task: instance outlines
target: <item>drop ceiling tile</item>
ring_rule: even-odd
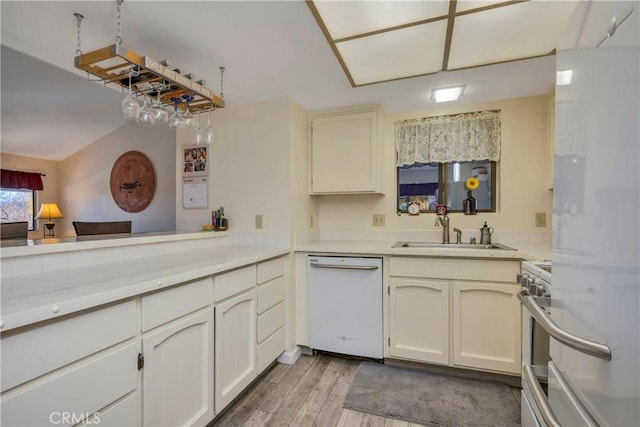
[[[461,12],[488,6],[496,4],[508,2],[505,0],[458,0],[456,7],[456,12]]]
[[[435,0],[431,1],[317,1],[313,2],[333,40],[383,29],[446,15],[450,4],[448,0]]]
[[[531,1],[492,9],[486,11],[459,16],[455,21],[448,66],[448,69],[454,69],[506,61],[547,54],[553,50],[564,26],[570,17],[577,3],[573,1],[549,2],[535,2]]]
[[[382,33],[367,37],[359,38],[337,43],[337,47],[356,85],[414,76],[441,71],[446,33],[446,20],[441,20],[422,25],[409,27],[394,31]]]

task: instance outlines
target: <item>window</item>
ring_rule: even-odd
[[[458,212],[463,211],[463,201],[471,195],[476,199],[478,212],[496,212],[496,165],[500,158],[501,136],[500,110],[489,110],[449,115],[395,121],[395,141],[397,157],[396,161],[398,181],[398,212],[407,212],[410,202],[417,202],[422,212],[435,211],[437,203],[446,205],[449,211]],[[466,180],[471,177],[477,178],[480,185],[471,192],[465,187]]]
[[[471,193],[477,201],[478,212],[495,212],[496,208],[495,188],[496,182],[496,162],[485,160],[478,161],[439,163],[422,164],[418,163],[397,167],[398,197],[397,211],[406,213],[409,203],[418,202],[421,212],[435,212],[437,204],[446,204],[449,211],[454,212],[461,212],[464,199],[468,197],[468,191],[465,186],[466,179],[473,176],[479,179],[480,186]]]
[[[35,191],[27,189],[22,189],[0,188],[0,222],[28,221],[29,224],[28,229],[34,231],[34,219]]]

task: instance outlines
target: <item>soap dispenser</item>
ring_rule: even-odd
[[[467,193],[467,198],[463,200],[463,213],[466,215],[476,215],[477,213],[477,203],[476,199],[472,196],[472,193],[470,189]]]

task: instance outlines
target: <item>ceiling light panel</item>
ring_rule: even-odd
[[[341,56],[350,72],[352,79],[356,85],[361,85],[376,82],[433,73],[441,70],[447,22],[443,20],[417,26],[408,27],[403,29],[350,40],[336,44]]]
[[[449,7],[449,1],[436,0],[434,1],[318,1],[313,2],[333,40],[337,40],[356,35],[376,31],[387,28],[400,26],[411,23],[446,15]]]
[[[529,1],[456,17],[454,28],[448,65],[447,69],[454,69],[538,56],[548,54],[553,51],[564,26],[570,17],[578,2],[572,1],[548,2],[537,2]]]

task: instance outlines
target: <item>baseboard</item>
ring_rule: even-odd
[[[498,381],[513,387],[520,387],[522,381],[520,376],[513,374],[513,375],[482,371],[442,365],[438,365],[404,360],[399,359],[385,358],[384,363],[389,365],[401,367],[421,370],[434,373],[453,375],[466,378],[472,378],[476,379]]]
[[[301,356],[302,352],[300,347],[296,346],[292,351],[286,351],[281,354],[277,359],[278,362],[286,364],[293,365],[300,356]]]

